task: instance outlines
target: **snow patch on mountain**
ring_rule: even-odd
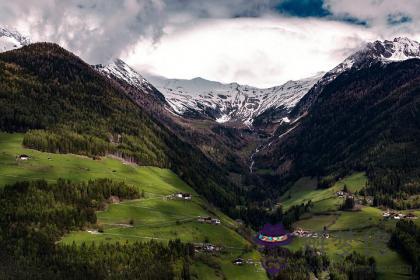
[[[18,32],[16,31],[7,29],[3,27],[0,27],[0,52],[2,52],[22,47],[31,43],[30,39],[24,36]]]
[[[233,83],[225,84],[198,78],[190,80],[176,79],[166,79],[161,77],[151,76],[148,78],[163,94],[174,111],[181,115],[185,115],[192,111],[198,112],[220,123],[231,122],[239,122],[248,125],[252,125],[253,119],[269,109],[283,107],[290,111],[295,105],[324,74],[320,73],[313,77],[297,81],[289,81],[283,85],[264,89]]]

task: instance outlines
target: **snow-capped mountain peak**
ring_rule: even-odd
[[[145,92],[146,93],[150,93],[154,91],[153,86],[141,75],[133,69],[120,59],[115,59],[113,62],[107,65],[102,65],[102,64],[94,66],[97,70],[109,77],[120,79],[126,82],[130,85],[136,88]]]
[[[391,41],[378,42],[377,44],[382,44],[384,46],[385,52],[384,54],[381,54],[383,59],[393,61],[400,61],[412,58],[416,58],[420,57],[420,45],[417,41],[411,40],[405,37],[399,37]]]
[[[31,43],[30,39],[24,36],[18,32],[2,27],[0,27],[0,52],[2,52],[22,47],[22,46],[27,45]]]
[[[330,73],[335,74],[339,74],[351,68],[357,68],[359,69],[370,65],[374,62],[381,62],[386,63],[405,60],[413,58],[420,58],[420,45],[418,42],[405,37],[398,37],[391,41],[387,40],[383,41],[376,41],[371,43],[367,43],[365,47],[351,55],[335,68],[326,75]]]
[[[367,43],[364,47],[348,57],[341,63],[323,76],[314,86],[309,92],[297,105],[291,114],[296,117],[303,114],[315,101],[326,85],[336,79],[341,74],[351,69],[362,69],[370,66],[374,63],[382,63],[384,64],[416,58],[420,58],[420,43],[405,37],[399,37],[392,40],[378,41]]]
[[[136,103],[141,104],[148,110],[155,108],[154,106],[157,104],[163,105],[164,107],[168,107],[164,96],[150,83],[141,75],[133,69],[120,59],[115,59],[113,62],[107,65],[103,65],[101,64],[93,66],[95,70],[114,81],[115,81],[121,86],[126,89],[126,92]]]

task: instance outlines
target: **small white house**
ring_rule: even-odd
[[[413,219],[413,220],[418,218],[412,213],[408,213],[405,217],[407,219]]]
[[[245,261],[241,258],[238,258],[234,260],[233,263],[233,264],[238,265],[242,265],[244,262]]]
[[[22,154],[21,156],[20,154],[18,158],[21,160],[29,160],[30,158],[31,157],[25,154]]]
[[[218,219],[216,218],[213,218],[209,216],[204,217],[198,216],[198,217],[197,221],[201,223],[213,224],[217,225],[221,223],[222,222]]]
[[[177,193],[173,195],[175,196],[174,197],[178,199],[189,200],[193,199],[192,198],[191,194],[187,193]]]
[[[185,200],[191,200],[192,198],[191,194],[187,193],[183,193],[182,199],[183,198]]]
[[[391,214],[388,212],[384,212],[383,215],[383,217],[390,217]]]

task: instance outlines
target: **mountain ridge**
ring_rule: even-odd
[[[380,63],[384,64],[401,61],[413,58],[420,58],[420,43],[405,37],[396,37],[392,41],[388,40],[371,42],[367,43],[364,47],[350,55],[341,63],[325,74],[296,105],[296,107],[292,110],[291,115],[296,118],[303,114],[316,100],[326,85],[331,82],[343,73],[352,69],[360,69],[369,67],[375,63]]]
[[[200,114],[221,123],[233,122],[240,123],[251,126],[255,118],[270,109],[285,107],[287,113],[315,83],[320,78],[323,73],[318,73],[317,75],[297,81],[289,81],[282,85],[263,89],[236,83],[231,83],[225,84],[218,82],[211,81],[198,77],[190,80],[178,79],[169,79],[153,76],[147,78],[165,95],[166,99],[176,113],[187,116]]]

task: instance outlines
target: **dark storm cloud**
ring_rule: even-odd
[[[324,7],[324,0],[284,0],[277,4],[275,8],[278,12],[283,13],[294,16],[303,17],[324,17],[332,14]]]
[[[164,2],[152,0],[136,1],[132,0],[114,1],[90,0],[86,1],[48,0],[28,1],[24,0],[15,0],[13,1],[0,1],[0,24],[19,29],[25,29],[34,40],[56,42],[79,54],[92,63],[105,62],[136,42],[143,37],[157,38],[161,35],[164,24]]]

